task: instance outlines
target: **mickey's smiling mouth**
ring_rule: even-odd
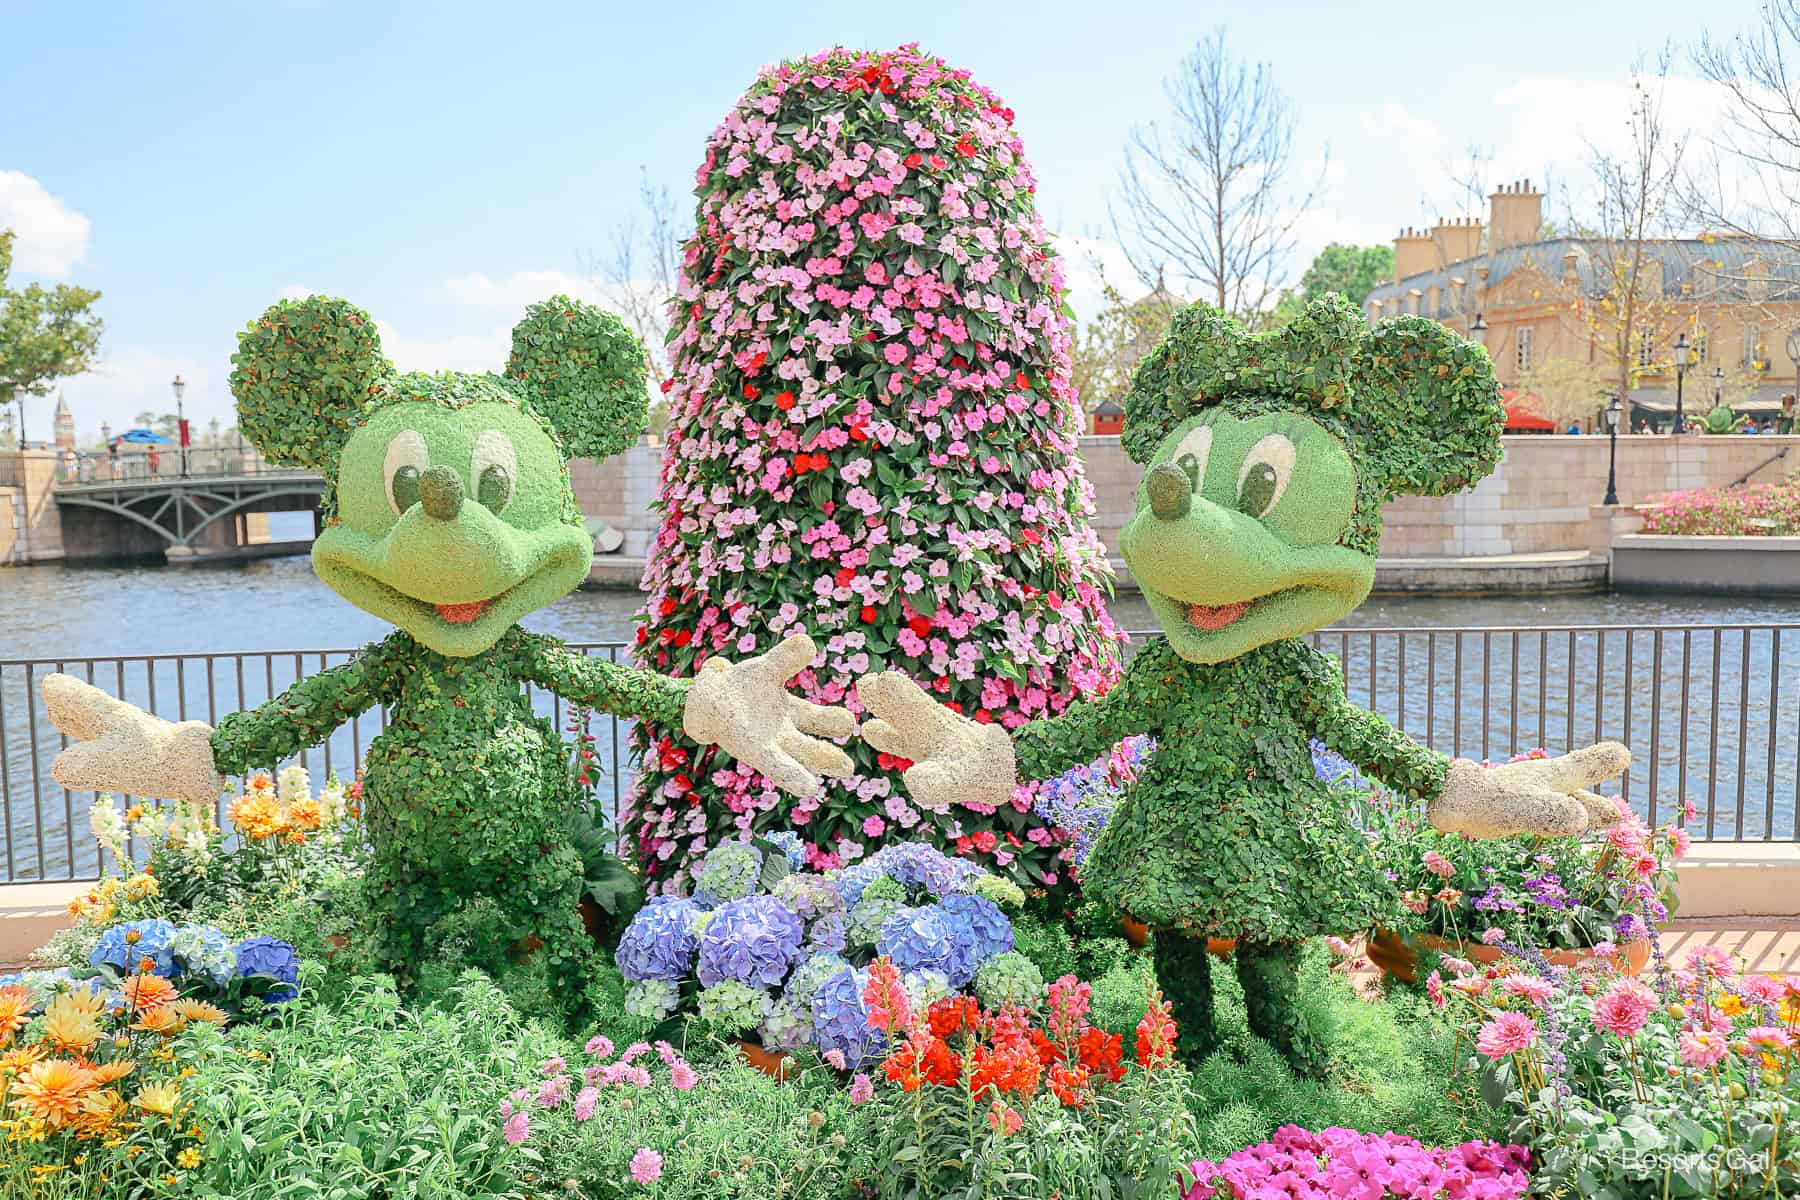
[[[1235,623],[1249,608],[1252,601],[1241,601],[1229,604],[1219,605],[1189,604],[1185,606],[1187,623],[1194,628],[1209,632],[1215,632]]]
[[[440,618],[450,624],[466,624],[480,617],[494,601],[494,597],[471,602],[452,604],[439,604],[434,606]]]

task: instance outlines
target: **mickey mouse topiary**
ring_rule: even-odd
[[[243,431],[272,462],[324,471],[329,522],[312,549],[315,571],[338,594],[399,627],[347,664],[320,671],[255,710],[227,715],[216,730],[195,721],[173,726],[63,674],[47,677],[43,688],[52,719],[75,740],[51,767],[64,786],[188,800],[209,810],[221,792],[221,775],[272,766],[379,703],[390,718],[365,758],[364,801],[373,854],[369,880],[380,956],[401,975],[410,972],[433,925],[479,897],[490,897],[519,933],[539,936],[565,996],[578,1002],[588,947],[576,910],[584,878],[563,814],[571,802],[564,749],[552,725],[533,714],[520,689],[527,681],[583,705],[683,729],[697,742],[720,745],[784,788],[806,796],[851,766],[843,751],[823,740],[854,732],[848,711],[812,705],[785,692],[785,681],[816,658],[810,640],[797,636],[737,665],[715,658],[690,682],[570,653],[559,641],[522,630],[515,621],[572,590],[589,572],[592,548],[569,484],[567,457],[611,454],[636,438],[647,408],[641,349],[615,316],[560,296],[533,307],[515,329],[506,375],[394,373],[369,316],[342,300],[314,297],[275,305],[240,334],[232,380]]]
[[[1210,1052],[1215,1040],[1206,937],[1234,938],[1253,1027],[1305,1070],[1324,1060],[1294,1005],[1300,945],[1307,936],[1367,928],[1390,914],[1396,898],[1359,833],[1314,774],[1308,739],[1314,736],[1387,785],[1427,801],[1434,826],[1475,836],[1574,833],[1618,819],[1612,803],[1586,790],[1629,764],[1626,748],[1610,742],[1565,757],[1491,768],[1435,754],[1347,700],[1339,666],[1299,637],[1353,611],[1373,585],[1382,504],[1396,494],[1438,495],[1472,485],[1498,464],[1503,413],[1486,353],[1430,320],[1401,317],[1371,331],[1354,307],[1328,296],[1279,333],[1251,336],[1203,304],[1182,311],[1166,338],[1139,367],[1126,406],[1125,449],[1148,468],[1119,547],[1166,636],[1143,647],[1109,695],[1008,733],[962,720],[896,672],[866,677],[859,685],[871,744],[915,761],[905,780],[914,795],[948,789],[979,800],[1009,794],[1017,773],[1040,779],[1091,759],[1128,734],[1153,733],[1158,746],[1091,851],[1083,871],[1084,889],[1159,928],[1154,959],[1191,1058]]]

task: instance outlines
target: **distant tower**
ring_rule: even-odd
[[[63,395],[59,392],[58,402],[54,414],[54,444],[58,450],[73,450],[77,448],[75,423],[71,412]]]

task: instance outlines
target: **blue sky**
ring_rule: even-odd
[[[1403,7],[1297,3],[781,4],[486,5],[442,4],[75,5],[24,0],[0,15],[8,110],[0,118],[0,223],[21,229],[21,274],[102,288],[107,329],[104,369],[66,385],[83,432],[170,404],[167,380],[178,371],[190,380],[189,415],[230,419],[226,380],[234,332],[287,289],[347,295],[382,320],[390,354],[405,368],[496,368],[522,304],[582,279],[585,266],[635,205],[639,168],[685,197],[706,136],[764,63],[836,43],[882,47],[913,40],[971,71],[1015,108],[1047,223],[1119,270],[1106,211],[1128,130],[1165,113],[1161,82],[1201,35],[1223,23],[1235,52],[1268,62],[1297,108],[1303,168],[1315,174],[1331,148],[1321,201],[1303,226],[1302,260],[1327,239],[1386,240],[1399,225],[1455,214],[1450,175],[1471,144],[1493,150],[1490,184],[1521,177],[1577,184],[1584,143],[1617,136],[1631,64],[1639,53],[1698,36],[1693,7],[1664,0],[1553,5]],[[1703,130],[1716,114],[1697,83],[1670,91],[1670,115]],[[1726,34],[1754,20],[1755,0],[1712,4],[1708,28]],[[35,437],[48,427],[42,403],[27,415]]]

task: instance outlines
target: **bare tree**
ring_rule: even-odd
[[[1724,129],[1710,141],[1712,151],[1684,182],[1683,197],[1695,217],[1707,227],[1727,233],[1771,238],[1800,249],[1800,0],[1773,0],[1763,7],[1759,26],[1721,43],[1704,34],[1692,58],[1701,76],[1724,89],[1730,100]]]
[[[1661,371],[1669,365],[1663,354],[1673,339],[1678,316],[1673,297],[1664,293],[1663,264],[1648,244],[1667,231],[1682,146],[1682,137],[1671,134],[1662,117],[1663,88],[1670,62],[1664,54],[1653,77],[1640,71],[1634,78],[1628,144],[1619,152],[1589,146],[1593,189],[1590,221],[1570,220],[1573,231],[1586,240],[1592,281],[1580,310],[1590,336],[1605,365],[1606,388],[1628,402],[1632,386],[1644,374]]]
[[[670,309],[679,279],[680,249],[674,202],[667,185],[653,185],[646,170],[641,168],[638,212],[628,215],[611,230],[606,252],[590,256],[586,270],[607,304],[614,308],[645,347],[650,380],[659,389],[671,376],[671,366],[666,347]],[[666,421],[666,405],[658,399],[652,404],[651,431],[660,434]]]
[[[1167,126],[1154,124],[1132,130],[1121,180],[1121,212],[1113,212],[1113,224],[1133,266],[1146,288],[1167,276],[1192,286],[1219,308],[1255,323],[1270,306],[1289,272],[1296,221],[1311,205],[1317,185],[1296,197],[1287,184],[1293,164],[1294,108],[1275,84],[1268,63],[1249,65],[1231,56],[1221,27],[1200,42],[1164,86],[1174,112]]]

